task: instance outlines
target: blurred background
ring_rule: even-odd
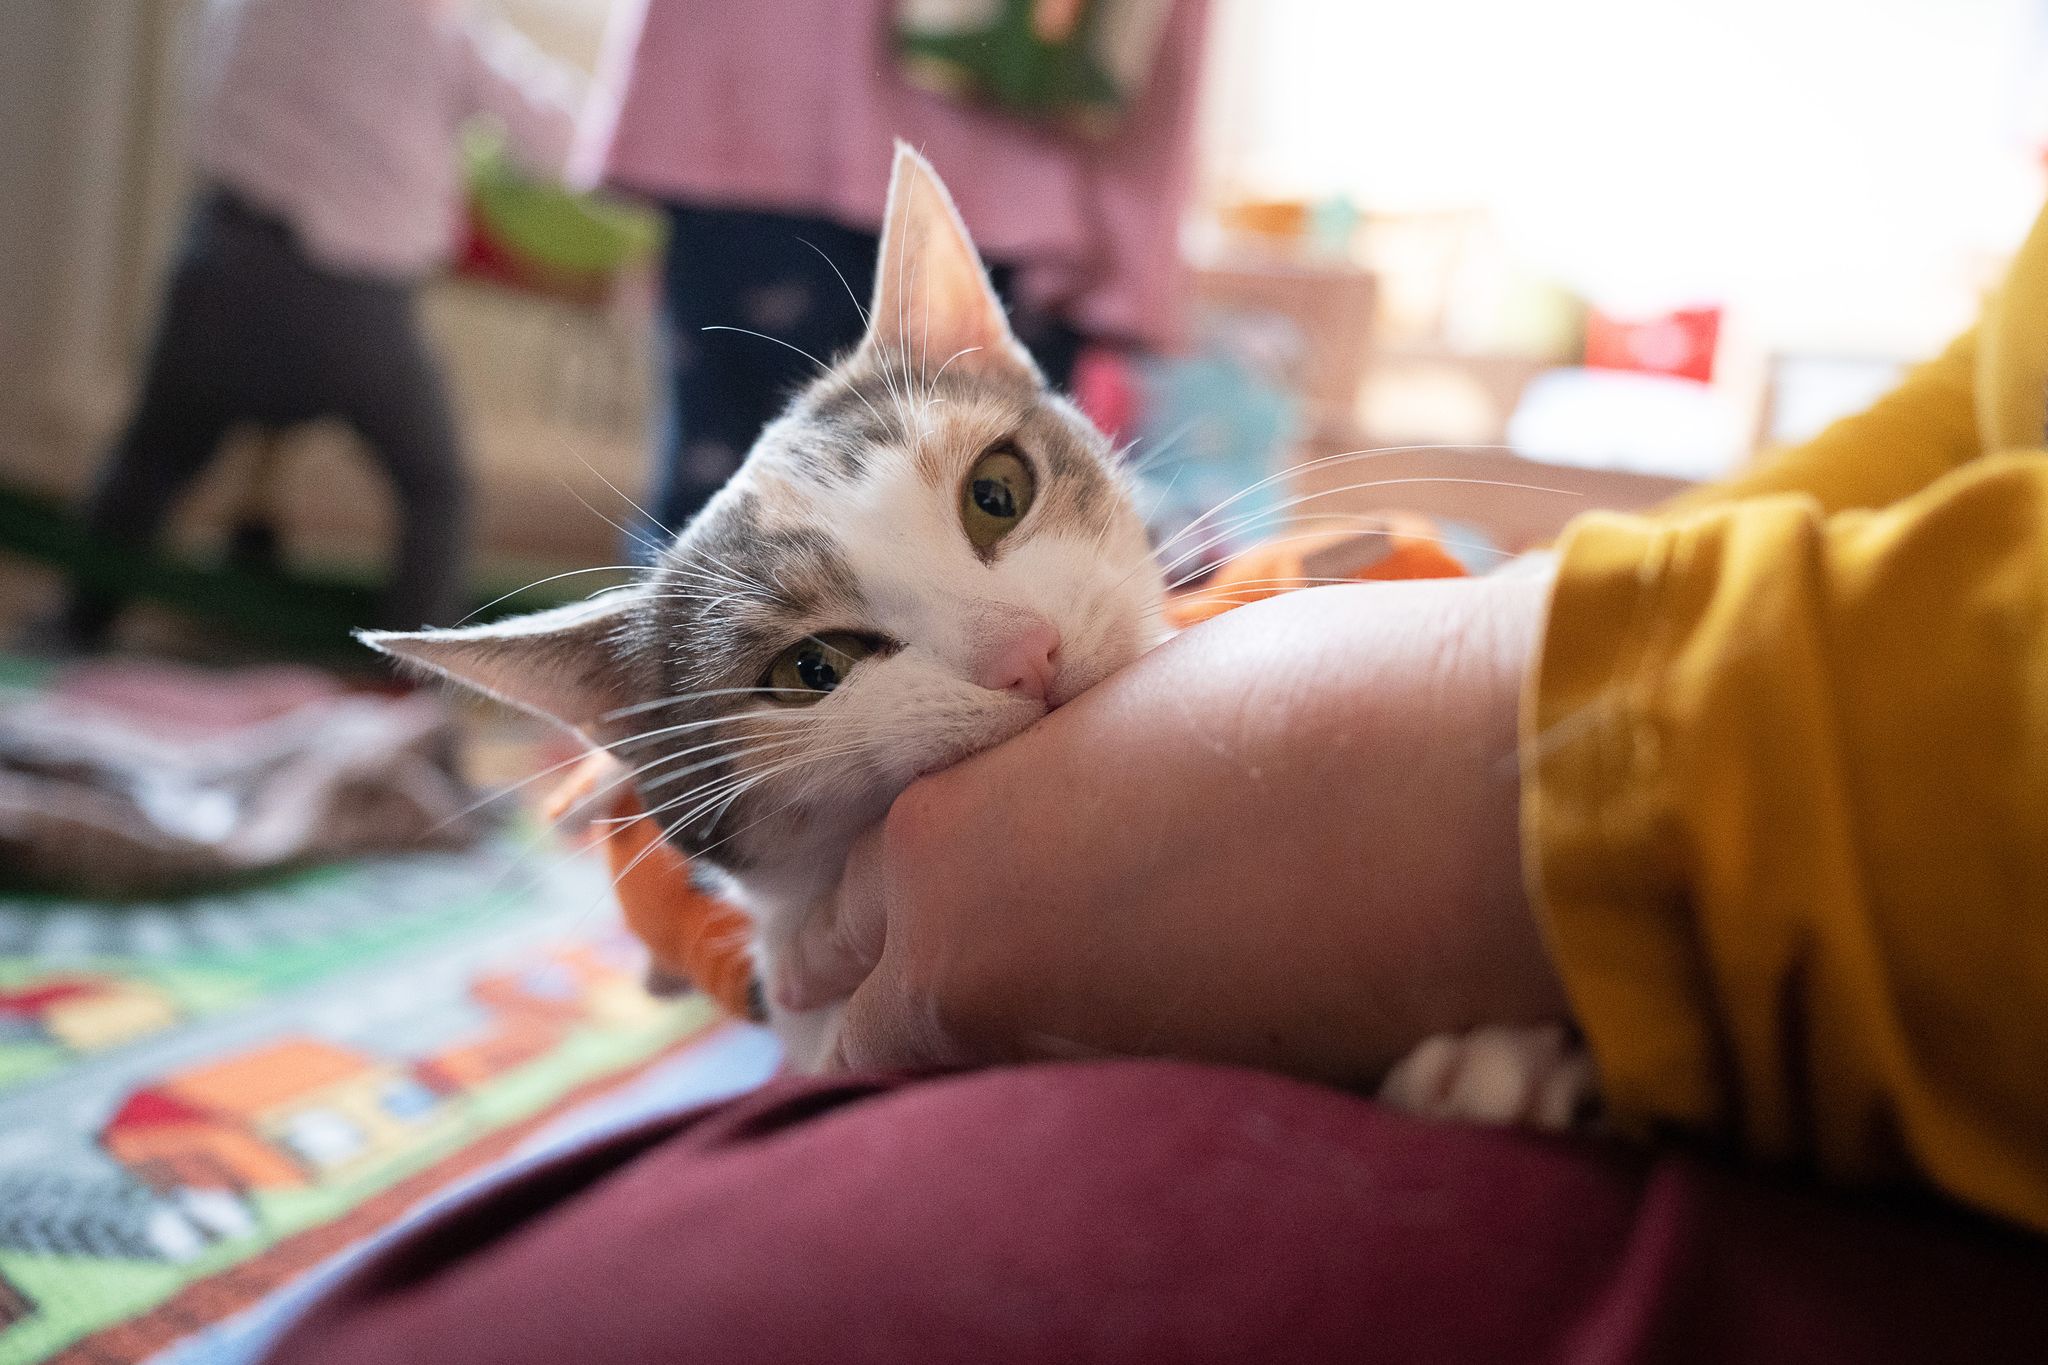
[[[1736,0],[1712,7],[1622,0],[1446,0],[1426,6],[1282,0],[1218,0],[1211,21],[1183,242],[1189,321],[1181,363],[1225,366],[1231,388],[1154,372],[1134,382],[1152,410],[1113,412],[1132,434],[1178,434],[1231,472],[1355,448],[1400,444],[1500,447],[1540,460],[1655,477],[1708,478],[1861,402],[1961,327],[2042,195],[2044,7],[2033,0]],[[13,4],[0,15],[0,243],[0,487],[13,494],[76,498],[126,412],[191,183],[182,59],[199,6],[192,0]],[[471,252],[426,289],[424,315],[449,372],[477,482],[479,573],[493,585],[615,559],[617,531],[564,495],[564,481],[616,519],[629,513],[603,480],[639,498],[647,482],[654,362],[650,354],[653,253],[619,247],[615,274],[577,300],[512,278]],[[388,493],[342,431],[292,432],[269,463],[250,439],[228,450],[175,520],[171,543],[201,556],[217,550],[262,464],[265,501],[297,563],[372,574],[391,531]],[[595,71],[615,0],[489,0],[550,55]],[[0,523],[0,557],[18,615],[36,602],[35,528]],[[519,208],[478,169],[472,207],[516,224]],[[1190,391],[1230,397],[1205,411]]]
[[[0,6],[0,1360],[229,1361],[303,1274],[474,1172],[657,1099],[741,1089],[774,1065],[774,1046],[695,996],[658,1003],[641,988],[646,955],[620,925],[601,851],[550,834],[533,801],[581,758],[577,743],[534,722],[412,690],[347,637],[351,626],[455,621],[572,599],[618,579],[729,474],[778,397],[859,330],[836,275],[865,295],[893,137],[922,146],[948,179],[1028,342],[1141,470],[1159,537],[1265,479],[1220,535],[1195,537],[1176,577],[1326,516],[1370,517],[1407,551],[1446,545],[1475,569],[1543,540],[1587,507],[1645,507],[1861,407],[1966,325],[2048,190],[2048,0],[747,0],[8,0]]]

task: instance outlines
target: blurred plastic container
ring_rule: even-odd
[[[573,193],[527,176],[513,164],[497,137],[477,132],[465,144],[470,196],[468,233],[456,269],[460,274],[586,306],[603,307],[633,280],[645,278],[662,244],[663,228],[657,214],[605,195]]]

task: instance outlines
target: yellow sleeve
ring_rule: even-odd
[[[1827,515],[1814,499],[1785,495],[1680,518],[1586,517],[1566,533],[1546,639],[1523,712],[1524,831],[1532,893],[1616,1118],[1639,1134],[1667,1127],[1731,1140],[1761,1158],[1805,1162],[1843,1181],[1921,1179],[1972,1205],[2048,1230],[2048,453],[1981,459],[1888,510]]]
[[[1827,512],[1887,506],[1913,494],[1981,453],[1976,397],[1978,331],[1972,329],[1938,357],[1915,368],[1900,385],[1866,411],[1835,422],[1811,441],[1770,454],[1760,466],[1731,480],[1696,489],[1667,504],[1664,511],[1687,512],[1751,497],[1790,492],[1807,494]]]

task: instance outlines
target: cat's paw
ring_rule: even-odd
[[[1378,1094],[1382,1102],[1422,1117],[1563,1132],[1582,1123],[1597,1110],[1597,1093],[1591,1057],[1564,1025],[1485,1028],[1461,1035],[1441,1035],[1427,1040],[1404,1058],[1383,1081]]]

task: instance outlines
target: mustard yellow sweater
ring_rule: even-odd
[[[1974,330],[1877,404],[1739,481],[1692,495],[1653,518],[1589,515],[1568,530],[1544,646],[1523,707],[1524,829],[1530,886],[1617,1119],[1638,1132],[1675,1130],[1732,1140],[1760,1158],[1804,1163],[1843,1181],[1920,1180],[2003,1218],[2048,1231],[2048,450],[2048,214]]]

